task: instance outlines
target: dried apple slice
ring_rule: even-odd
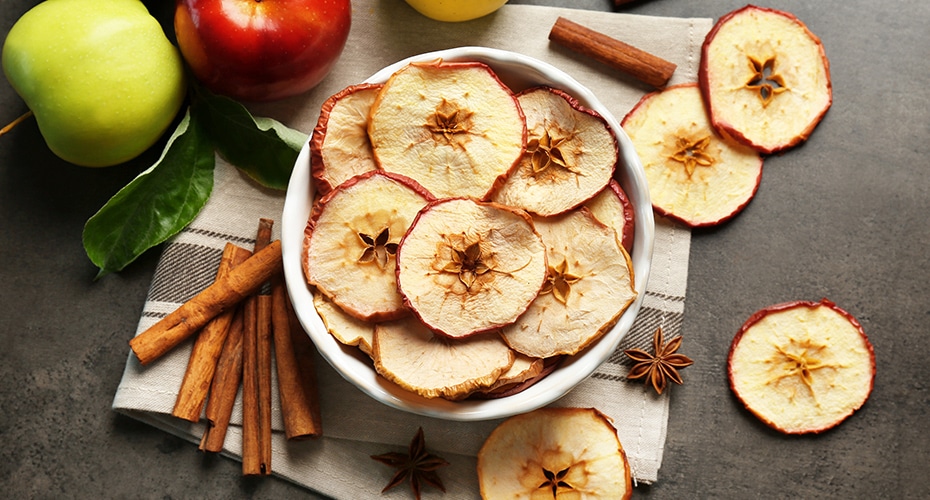
[[[728,373],[731,389],[748,410],[769,426],[784,433],[793,434],[818,433],[835,427],[863,405],[872,391],[875,373],[874,351],[859,322],[851,315],[826,299],[819,302],[799,301],[766,307],[752,315],[742,326],[733,340],[728,357]]]
[[[602,499],[629,499],[632,493],[632,484],[629,464],[615,428],[608,417],[595,408],[543,408],[508,418],[496,427],[482,445],[477,458],[477,471],[481,496],[486,499],[510,498],[543,499],[565,498]]]
[[[519,353],[515,353],[514,361],[507,371],[503,372],[493,384],[486,388],[481,390],[481,392],[492,393],[509,389],[528,380],[532,379],[542,373],[545,362],[542,358],[532,358]]]
[[[461,399],[476,390],[490,385],[512,365],[515,356],[498,335],[493,333],[461,339],[452,339],[435,333],[413,317],[401,320],[378,324],[375,328],[373,350],[374,367],[379,374],[403,388],[427,398]]]
[[[515,170],[492,197],[495,202],[524,209],[540,216],[556,215],[571,210],[593,197],[605,187],[612,177],[618,157],[618,146],[607,122],[595,111],[585,108],[575,99],[563,91],[548,87],[537,87],[518,94],[518,99],[526,118],[528,139],[526,151]]]
[[[407,313],[396,287],[395,270],[395,255],[398,243],[419,210],[432,199],[428,192],[411,180],[398,175],[374,170],[347,180],[320,200],[309,220],[304,243],[303,269],[308,282],[324,294],[347,313],[362,320],[377,321],[401,317]]]
[[[628,254],[620,245],[613,230],[595,219],[588,209],[582,208],[557,217],[537,218],[534,222],[546,246],[548,264],[547,283],[536,299],[516,322],[502,329],[503,338],[514,350],[531,357],[547,358],[559,354],[571,355],[577,353],[611,328],[636,297],[633,282],[632,266]]]
[[[775,153],[794,146],[807,139],[832,104],[832,88],[828,61],[821,41],[795,16],[787,12],[749,5],[721,17],[705,38],[698,75],[706,106],[713,126],[722,133],[763,153]]]
[[[755,150],[722,138],[710,127],[697,84],[683,84],[648,94],[624,117],[622,125],[633,143],[642,161],[654,209],[659,213],[693,227],[717,225],[735,216],[749,203],[754,196],[761,180],[763,159]]]
[[[524,212],[493,203],[463,198],[448,198],[432,202],[420,212],[402,240],[397,253],[397,284],[406,304],[428,326],[450,337],[462,337],[498,328],[512,323],[523,313],[539,292],[546,278],[547,271],[546,250],[528,215]]]
[[[520,382],[501,385],[495,384],[494,387],[488,390],[481,390],[474,393],[470,396],[479,399],[494,399],[507,397],[523,391],[543,379],[557,367],[565,357],[557,356],[542,360],[542,367],[539,373]],[[523,355],[514,351],[515,355],[519,357]],[[505,373],[502,378],[506,375]]]
[[[368,130],[376,160],[383,170],[400,173],[416,180],[438,197],[467,196],[484,199],[512,169],[522,154],[525,145],[526,133],[523,114],[513,94],[487,65],[479,62],[450,62],[438,61],[410,64],[395,72],[387,81],[372,107]]]
[[[320,292],[314,290],[312,294],[315,308],[328,332],[338,341],[343,344],[357,347],[364,353],[371,356],[374,330],[374,323],[361,320],[349,315]]]
[[[621,244],[627,252],[632,252],[635,226],[635,218],[634,207],[622,188],[616,180],[611,180],[606,188],[584,205],[590,210],[597,219],[614,230]]]
[[[316,183],[317,191],[324,195],[343,182],[356,175],[377,169],[367,132],[368,118],[371,106],[383,85],[378,84],[360,84],[347,87],[329,98],[322,106],[318,122],[311,135],[309,145],[311,157],[311,174]]]

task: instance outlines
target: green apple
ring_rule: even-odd
[[[183,61],[178,50],[167,38],[159,23],[139,0],[46,0],[28,11],[13,25],[2,47],[2,67],[8,80],[35,116],[40,131],[52,151],[64,160],[78,165],[97,167],[114,165],[134,158],[154,144],[172,122],[184,100],[186,85]]]

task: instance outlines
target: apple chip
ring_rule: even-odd
[[[820,40],[795,16],[786,12],[749,5],[721,17],[705,38],[698,78],[712,124],[720,132],[763,153],[774,153],[794,146],[807,139],[832,104],[832,86],[829,71],[829,63]]]
[[[508,175],[522,154],[526,138],[525,120],[519,105],[511,92],[488,66],[479,62],[446,62],[439,60],[426,63],[412,63],[398,70],[388,79],[372,107],[368,130],[377,163],[385,170],[400,173],[416,180],[438,197],[465,196],[483,199]]]
[[[718,225],[738,214],[753,198],[761,180],[763,160],[755,150],[721,138],[709,124],[697,84],[683,84],[646,95],[624,118],[622,124],[634,145],[642,161],[653,206],[657,212],[693,227]]]
[[[481,399],[494,399],[507,397],[516,394],[525,390],[549,375],[559,365],[564,357],[558,356],[541,360],[542,364],[540,372],[519,382],[505,383],[501,384],[500,379],[491,388],[478,391],[472,394],[471,397]],[[514,351],[515,355],[519,358],[523,355]],[[507,373],[501,375],[502,379],[508,375]]]
[[[473,336],[466,339],[453,339],[436,334],[415,318],[411,317],[401,320],[379,324],[375,327],[373,351],[374,367],[380,375],[406,389],[427,398],[461,399],[476,390],[493,384],[513,363],[514,355],[497,334],[493,333]]]
[[[617,181],[612,179],[606,188],[589,201],[585,205],[599,221],[614,229],[618,240],[627,252],[632,252],[635,226],[635,217],[633,205]]]
[[[519,353],[515,353],[514,362],[507,371],[503,372],[493,384],[481,391],[487,393],[492,393],[509,389],[528,380],[532,379],[542,373],[545,361],[540,358],[532,358]]]
[[[516,169],[492,197],[495,202],[524,209],[537,215],[548,216],[563,213],[576,207],[593,197],[604,188],[612,177],[618,157],[618,148],[615,138],[606,121],[594,111],[583,107],[577,100],[560,90],[548,87],[538,87],[519,93],[518,99],[526,118],[528,140],[525,152]]]
[[[546,246],[548,262],[547,282],[537,298],[516,322],[502,329],[503,338],[515,350],[528,356],[543,358],[561,354],[575,354],[595,340],[612,327],[637,295],[633,287],[632,268],[628,254],[620,245],[613,230],[595,219],[588,209],[582,208],[557,217],[535,219],[535,224]]]
[[[347,87],[329,98],[322,106],[318,122],[310,138],[311,174],[316,183],[317,191],[324,195],[343,182],[356,175],[377,169],[367,132],[368,118],[371,106],[383,85],[377,84],[360,84]]]
[[[361,320],[349,315],[320,292],[314,290],[312,294],[315,308],[328,332],[338,341],[343,344],[357,347],[364,353],[371,356],[374,330],[374,323]]]
[[[615,428],[608,417],[595,408],[543,408],[508,418],[496,427],[487,438],[478,453],[477,470],[481,496],[485,499],[550,499],[561,498],[596,499],[629,499],[632,493],[632,482],[629,464]]]
[[[498,328],[512,323],[523,313],[539,292],[546,278],[547,264],[545,248],[527,213],[494,203],[462,198],[450,198],[434,201],[421,211],[402,240],[397,253],[397,283],[406,304],[429,327],[451,337],[462,337]]]
[[[414,182],[401,176],[380,171],[373,171],[350,179],[322,198],[315,208],[307,226],[304,247],[303,269],[308,281],[347,313],[362,320],[377,321],[398,318],[408,313],[396,288],[395,269],[395,257],[398,243],[418,212],[432,197]]]
[[[728,372],[731,389],[747,409],[769,426],[781,432],[791,434],[819,433],[839,424],[864,404],[872,391],[875,373],[875,361],[873,349],[860,324],[854,317],[827,299],[817,302],[800,301],[771,306],[754,313],[738,331],[732,343],[728,359]]]

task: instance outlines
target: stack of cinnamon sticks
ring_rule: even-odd
[[[189,362],[172,412],[175,417],[194,422],[205,419],[208,427],[201,440],[200,449],[207,452],[218,452],[222,450],[237,393],[242,388],[243,420],[242,463],[244,475],[267,475],[271,473],[271,419],[272,361],[274,357],[286,439],[295,440],[321,436],[322,430],[314,361],[314,346],[296,319],[283,279],[280,241],[272,241],[273,220],[260,218],[255,244],[252,251],[228,242],[225,246],[214,283],[130,341],[130,347],[143,365],[149,364],[185,340],[196,335]]]

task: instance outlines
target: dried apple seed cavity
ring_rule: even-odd
[[[541,216],[557,215],[577,207],[600,192],[611,180],[618,158],[618,148],[615,138],[606,121],[597,113],[581,106],[576,99],[560,90],[548,87],[537,87],[518,94],[518,100],[525,115],[528,135],[526,150],[517,167],[491,199],[497,202],[522,209]]]
[[[779,431],[790,434],[820,433],[839,424],[863,405],[871,393],[875,372],[874,351],[859,322],[852,315],[825,299],[819,302],[802,301],[770,306],[752,315],[741,328],[733,340],[728,361],[728,372],[731,389],[748,410],[769,426]]]
[[[380,168],[414,178],[437,197],[466,196],[483,199],[507,176],[523,152],[526,138],[525,122],[522,111],[513,94],[486,64],[475,62],[445,62],[438,60],[430,63],[412,63],[400,69],[388,79],[371,109],[368,130],[375,158]]]
[[[421,211],[403,239],[397,253],[397,284],[407,306],[429,327],[450,337],[462,337],[491,330],[512,323],[524,312],[540,291],[547,274],[546,250],[528,215],[505,206],[463,198],[450,198],[433,202]]]
[[[408,313],[397,290],[395,274],[395,258],[399,241],[420,209],[428,203],[432,196],[412,180],[380,171],[373,171],[350,179],[322,198],[312,214],[306,231],[303,268],[308,282],[348,314],[359,319],[376,321],[397,318]]]

